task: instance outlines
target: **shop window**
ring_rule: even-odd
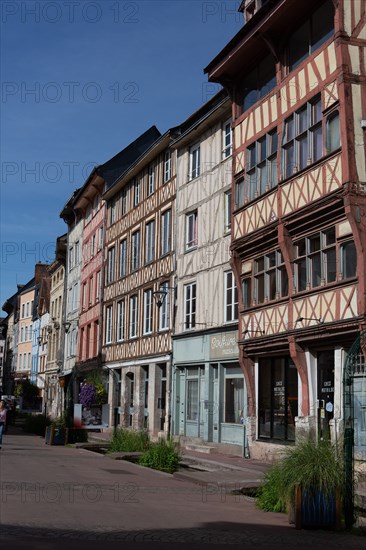
[[[238,424],[243,422],[244,414],[244,382],[243,378],[227,378],[225,381],[225,413],[224,417],[226,423],[234,423]]]
[[[296,367],[289,358],[279,357],[272,359],[262,359],[259,363],[258,413],[258,428],[259,438],[283,441],[295,441],[295,418],[298,414],[298,375]]]

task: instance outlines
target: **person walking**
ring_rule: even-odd
[[[4,431],[5,431],[7,418],[7,409],[6,404],[4,400],[1,400],[0,403],[0,448],[1,450],[2,443],[2,439]]]

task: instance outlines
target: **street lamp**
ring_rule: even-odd
[[[158,291],[154,291],[152,294],[154,300],[158,308],[160,309],[164,303],[166,299],[166,297],[169,293],[169,291],[175,291],[174,287],[167,286],[162,283],[160,288]]]

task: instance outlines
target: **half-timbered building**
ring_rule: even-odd
[[[102,347],[104,364],[110,371],[110,386],[109,402],[118,413],[114,420],[118,425],[140,429],[144,427],[153,435],[169,432],[169,407],[171,364],[171,334],[174,297],[172,293],[174,265],[173,260],[173,226],[175,201],[175,163],[170,154],[171,131],[162,134],[153,126],[126,149],[127,164],[114,179],[106,177],[107,184],[104,196],[107,206],[106,227],[103,343]],[[141,153],[135,158],[131,154],[138,145]]]
[[[234,444],[240,453],[244,441],[243,434],[244,412],[246,408],[246,394],[243,374],[238,362],[238,299],[234,275],[229,264],[230,255],[232,152],[231,103],[226,91],[221,91],[188,118],[181,126],[180,136],[173,142],[172,149],[177,152],[176,255],[177,318],[173,340],[174,377],[173,382],[173,418],[172,433],[192,443]]]
[[[366,75],[365,58],[366,20],[365,1],[333,0],[300,2],[293,0],[244,0],[240,8],[246,18],[243,28],[206,68],[210,80],[222,83],[231,95],[233,120],[233,170],[232,265],[239,290],[239,327],[240,361],[248,387],[249,440],[252,456],[269,456],[277,450],[275,445],[293,441],[297,434],[315,432],[320,437],[335,437],[342,424],[342,370],[348,348],[365,325],[365,248],[366,238],[365,215],[365,181]],[[359,435],[366,444],[365,423],[359,422]]]

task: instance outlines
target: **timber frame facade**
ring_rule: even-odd
[[[107,187],[103,197],[106,202],[105,278],[103,304],[103,339],[102,350],[104,367],[109,369],[109,403],[117,414],[113,420],[116,425],[138,429],[146,428],[152,434],[169,433],[170,413],[171,354],[172,346],[171,337],[174,312],[173,276],[174,272],[174,252],[173,231],[175,200],[175,161],[170,152],[171,130],[162,135],[154,127],[146,132],[145,147],[138,158],[133,159],[117,179]]]
[[[290,441],[303,432],[315,432],[320,438],[336,437],[336,432],[342,429],[342,372],[347,350],[365,325],[366,306],[365,275],[366,245],[366,177],[365,173],[366,81],[365,53],[366,35],[366,1],[337,0],[300,2],[292,0],[276,0],[265,2],[242,2],[241,9],[247,15],[246,24],[205,70],[210,80],[223,84],[231,95],[234,133],[233,168],[232,265],[239,290],[239,334],[240,360],[248,390],[248,429],[252,457],[269,456],[276,451],[276,444]],[[360,441],[366,444],[366,434],[360,432]]]

